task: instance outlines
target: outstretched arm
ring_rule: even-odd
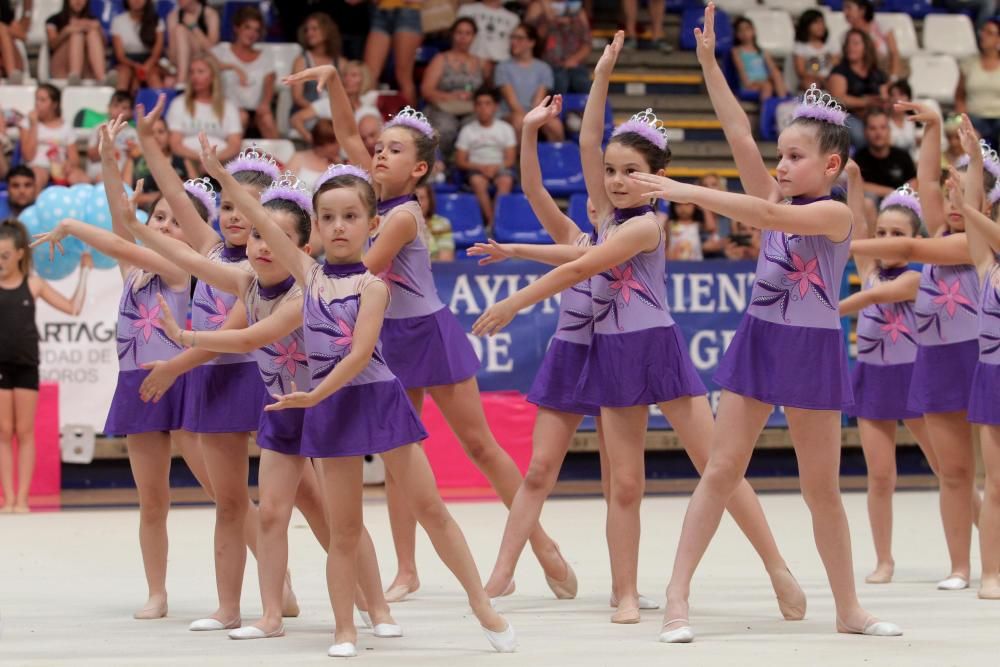
[[[862,290],[841,301],[839,311],[841,316],[847,315],[858,312],[871,305],[885,303],[892,303],[910,301],[916,298],[919,287],[920,275],[917,271],[908,271],[902,275],[892,280],[883,282],[868,289]]]
[[[279,307],[269,316],[243,329],[211,331],[190,331],[179,327],[167,303],[162,296],[158,295],[161,310],[160,323],[167,336],[181,345],[190,348],[198,348],[221,353],[249,353],[287,336],[302,326],[302,297],[290,299]]]
[[[113,231],[124,240],[131,242],[135,239],[127,229],[126,220],[128,209],[123,197],[125,193],[123,178],[118,166],[114,142],[116,137],[128,124],[120,117],[109,121],[98,128],[98,147],[101,163],[104,188],[110,211]],[[136,190],[142,192],[141,181]]]
[[[29,288],[36,299],[40,298],[54,308],[69,315],[76,316],[81,313],[85,300],[87,279],[93,267],[93,258],[88,252],[81,256],[80,271],[77,285],[72,297],[68,299],[54,288],[48,282],[36,275],[29,276]]]
[[[892,262],[918,262],[945,265],[958,265],[972,263],[964,234],[953,234],[945,237],[921,238],[902,237],[870,239],[851,242],[851,254],[877,258]]]
[[[477,256],[481,258],[478,263],[482,265],[494,264],[509,258],[514,258],[528,260],[555,266],[560,266],[577,259],[587,252],[587,247],[572,245],[510,244],[500,244],[491,239],[488,243],[476,243],[466,251],[469,256]]]
[[[579,139],[581,160],[586,188],[591,201],[598,212],[598,218],[603,220],[610,214],[613,207],[607,195],[604,183],[604,165],[603,152],[604,118],[610,77],[624,42],[624,31],[618,31],[610,44],[606,46],[594,70],[594,78],[584,111]]]
[[[371,166],[371,157],[366,148],[359,132],[354,116],[354,111],[336,67],[332,65],[324,65],[305,69],[286,77],[283,81],[287,86],[316,80],[319,93],[327,89],[335,133],[341,146],[347,155],[349,161],[366,169]]]

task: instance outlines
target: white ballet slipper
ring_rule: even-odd
[[[508,621],[506,629],[500,632],[495,632],[481,626],[488,640],[496,652],[503,653],[515,653],[518,647],[516,635],[512,624]]]
[[[661,629],[661,633],[657,640],[662,643],[691,643],[694,639],[693,629],[690,627],[688,618],[682,619],[675,619],[665,622]],[[673,624],[683,624],[672,630],[664,629]]]
[[[960,576],[953,576],[940,581],[937,585],[937,590],[943,590],[954,591],[968,589],[968,580]]]
[[[196,620],[189,625],[189,631],[211,631],[232,630],[241,627],[241,619],[239,617],[227,623],[224,623],[214,618],[205,618]]]
[[[328,657],[334,657],[345,658],[356,657],[358,654],[356,644],[351,642],[341,642],[343,643],[332,644],[328,650]]]
[[[282,623],[274,632],[267,632],[255,626],[246,626],[235,629],[229,632],[228,637],[233,640],[244,640],[274,638],[284,636],[284,628]]]
[[[879,621],[873,617],[869,617],[862,628],[852,628],[838,618],[837,623],[839,632],[869,636],[882,637],[889,637],[902,636],[903,633],[900,627],[893,623],[886,621]]]
[[[397,624],[383,623],[373,625],[373,633],[376,638],[396,638],[404,636],[401,626]]]

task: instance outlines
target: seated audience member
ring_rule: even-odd
[[[177,0],[177,6],[167,15],[168,45],[168,54],[169,60],[176,70],[178,84],[186,84],[192,60],[197,54],[210,51],[220,41],[221,29],[220,15],[216,9],[206,6],[204,0]]]
[[[757,92],[761,103],[773,96],[785,97],[787,92],[783,76],[778,69],[769,53],[760,48],[757,43],[754,24],[748,18],[740,17],[734,23],[735,43],[730,55],[739,77],[741,90]]]
[[[50,76],[56,79],[67,79],[70,85],[78,85],[83,78],[103,81],[109,85],[114,85],[114,79],[109,77],[106,64],[106,50],[107,40],[100,22],[91,12],[89,0],[63,0],[62,10],[46,19],[47,44],[50,52]]]
[[[198,136],[199,132],[205,132],[210,143],[218,149],[218,158],[224,162],[233,158],[239,153],[243,130],[238,109],[233,102],[225,98],[220,76],[214,59],[203,54],[192,59],[185,93],[174,98],[165,117],[171,132],[171,148],[174,154],[200,165],[200,146]]]
[[[584,64],[592,49],[592,36],[589,20],[580,2],[565,2],[553,0],[536,0],[529,5],[523,21],[535,27],[543,44],[542,57],[552,66],[555,83],[553,93],[589,93],[591,82],[591,69]]]
[[[890,138],[889,119],[884,111],[876,109],[869,112],[865,120],[866,147],[857,151],[853,158],[860,169],[866,193],[880,199],[907,183],[915,185],[916,170],[912,159],[907,151],[892,146]]]
[[[330,16],[322,12],[317,12],[309,15],[298,31],[298,42],[302,48],[302,54],[293,61],[292,72],[297,73],[306,69],[322,65],[334,65],[341,73],[346,87],[346,69],[348,62],[341,54],[341,39],[339,29]],[[316,81],[294,83],[291,87],[293,103],[293,114],[290,121],[292,126],[307,142],[311,141],[310,130],[316,118],[330,119],[329,104],[326,95],[320,95]]]
[[[841,61],[833,70],[827,82],[828,92],[842,104],[851,114],[848,123],[853,147],[858,148],[864,146],[864,129],[863,120],[865,112],[872,107],[884,108],[888,101],[888,76],[878,66],[873,44],[867,33],[854,29],[848,32],[845,38]]]
[[[86,175],[80,167],[80,158],[76,145],[76,138],[72,126],[62,118],[60,90],[51,84],[39,84],[35,94],[35,106],[22,126],[20,134],[23,160],[34,170],[39,191],[50,184],[67,185],[88,182]]]
[[[286,166],[288,170],[293,172],[308,188],[312,189],[316,181],[326,170],[330,165],[341,162],[340,147],[335,135],[332,122],[328,120],[318,120],[313,129],[313,142],[311,146],[295,153]]]
[[[478,30],[470,52],[477,57],[497,63],[505,61],[511,57],[510,40],[513,31],[521,21],[518,15],[504,8],[502,0],[484,0],[461,5],[458,10],[457,17],[466,17],[474,19]]]
[[[671,214],[666,224],[669,234],[666,250],[667,259],[674,260],[702,260],[701,233],[703,221],[701,211],[696,205],[689,203],[671,202],[670,207]]]
[[[993,18],[984,22],[979,31],[979,47],[980,53],[963,61],[960,68],[961,74],[955,97],[955,113],[967,113],[980,136],[986,139],[992,146],[997,147],[1000,140],[1000,58],[1000,18]]]
[[[841,47],[828,42],[828,32],[824,16],[819,10],[811,9],[802,13],[797,24],[792,57],[798,92],[806,91],[812,84],[825,89],[827,79],[833,68],[839,61],[841,54]]]
[[[363,106],[355,111],[355,119],[358,126],[358,131],[369,153],[374,156],[375,146],[382,131],[384,123],[382,114],[378,109],[372,106]]]
[[[365,106],[376,107],[378,100],[379,94],[373,87],[372,78],[364,64],[359,61],[348,61],[340,67],[341,79],[353,109],[357,110]],[[328,98],[325,96],[316,98],[310,105],[294,111],[290,119],[291,126],[310,142],[312,129],[318,119],[332,120],[330,110]]]
[[[889,119],[891,143],[894,147],[907,151],[915,162],[918,148],[918,129],[915,123],[909,121],[906,112],[896,108],[895,104],[899,102],[908,102],[912,100],[912,91],[907,81],[903,79],[894,82],[889,85]]]
[[[133,92],[141,86],[156,88],[163,87],[163,78],[159,63],[163,54],[164,46],[165,22],[157,16],[155,0],[127,0],[126,10],[112,20],[110,30],[113,55],[117,63],[118,90]]]
[[[450,262],[455,260],[455,244],[451,222],[446,218],[436,213],[436,198],[432,187],[426,183],[416,189],[417,198],[426,222],[425,229],[425,241],[429,250],[432,262]]]
[[[512,56],[509,60],[499,63],[496,68],[494,78],[503,98],[501,114],[514,128],[516,133],[520,133],[524,115],[532,108],[538,105],[554,86],[552,69],[547,63],[534,57],[538,39],[537,33],[534,28],[526,24],[521,24],[515,28],[510,37],[510,49]],[[542,132],[548,141],[561,141],[565,138],[563,124],[557,117],[542,127]]]
[[[246,5],[239,8],[233,15],[233,42],[217,44],[210,53],[216,58],[223,73],[223,85],[226,98],[235,102],[238,106],[245,137],[279,138],[279,132],[272,107],[275,97],[276,74],[275,63],[255,46],[264,35],[265,24],[263,14],[256,6]]]
[[[8,196],[8,205],[11,217],[17,218],[23,210],[34,204],[38,194],[35,172],[27,165],[18,165],[8,171],[5,178]]]
[[[432,125],[439,132],[441,153],[449,160],[453,152],[455,139],[462,125],[474,116],[473,91],[478,90],[489,79],[488,62],[470,53],[470,49],[477,32],[476,22],[469,18],[458,18],[451,28],[451,48],[434,56],[426,69],[421,86],[421,93],[427,104],[425,112]]]
[[[195,177],[199,174],[192,161],[186,160],[172,153],[170,145],[170,135],[169,128],[165,120],[161,117],[155,123],[153,129],[154,136],[160,149],[169,160],[173,169],[183,181]],[[158,186],[150,171],[147,160],[141,153],[132,155],[132,171],[134,180],[143,179],[143,189],[136,199],[140,208],[149,211],[160,195]]]
[[[875,19],[875,6],[872,0],[845,0],[843,7],[844,17],[851,29],[861,31],[869,37],[874,46],[879,66],[892,77],[900,76],[902,62],[893,33],[882,31]]]
[[[510,124],[495,118],[499,96],[495,89],[484,87],[475,92],[475,120],[462,128],[456,142],[456,164],[464,173],[467,181],[479,201],[487,226],[493,227],[493,200],[490,196],[490,186],[495,186],[497,196],[510,193],[514,185],[513,169],[516,155],[517,141],[516,135]]]
[[[25,42],[30,29],[32,8],[31,1],[24,5],[24,10],[20,19],[15,19],[15,7],[11,0],[1,0],[0,5],[0,76],[5,77],[10,85],[20,85],[24,79],[24,73],[27,65],[23,60],[16,46],[18,42]]]
[[[119,168],[122,172],[124,182],[131,183],[134,179],[134,175],[131,170],[131,164],[134,156],[138,150],[138,137],[135,129],[130,125],[125,125],[115,138],[115,148]],[[95,127],[88,138],[87,156],[88,160],[87,175],[95,183],[101,182],[102,178],[101,158],[99,148],[100,127]],[[132,121],[134,100],[128,92],[116,91],[110,98],[107,114],[109,119],[116,119],[120,117],[127,121]]]
[[[725,239],[724,252],[726,258],[732,260],[744,260],[757,261],[760,249],[760,231],[739,221],[733,221],[731,225],[731,231]]]

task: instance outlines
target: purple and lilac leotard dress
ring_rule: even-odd
[[[574,395],[577,400],[603,407],[630,407],[665,402],[684,396],[702,396],[707,392],[687,353],[683,336],[670,315],[666,300],[665,271],[665,234],[651,207],[645,206],[632,209],[616,210],[614,221],[603,226],[597,243],[603,243],[625,225],[655,225],[660,240],[653,250],[636,255],[626,262],[590,278],[595,333]]]
[[[979,358],[974,372],[968,411],[968,420],[975,424],[1000,425],[1000,264],[995,262],[984,276],[979,304]]]
[[[359,456],[378,453],[423,440],[428,436],[410,402],[403,386],[387,365],[378,343],[366,368],[340,389],[315,406],[305,410],[301,455],[316,458]],[[318,264],[310,269],[306,282],[303,315],[305,338],[312,387],[316,387],[351,350],[354,330],[365,289],[374,284],[385,284],[383,280],[369,273],[362,263],[341,265]]]
[[[845,410],[853,404],[846,353],[839,313],[839,289],[849,255],[850,233],[843,241],[835,242],[822,235],[799,235],[764,229],[750,304],[714,376],[715,381],[725,389],[772,405],[821,410]],[[817,200],[796,200],[791,205],[807,204]]]
[[[977,336],[979,325],[978,320],[979,280],[973,265],[942,266],[938,265],[923,265],[920,287],[915,304],[918,349],[906,407],[922,414],[961,411],[968,409],[972,380],[979,355]]]
[[[561,292],[557,329],[551,340],[527,397],[527,401],[540,407],[561,412],[583,415],[598,416],[600,409],[598,405],[579,400],[573,396],[586,361],[594,330],[594,318],[589,278]],[[575,245],[588,248],[593,240],[589,234],[581,233]]]
[[[286,394],[292,391],[292,382],[303,391],[310,386],[310,375],[307,362],[303,328],[298,328],[287,336],[258,349],[253,353],[266,391],[262,401],[257,430],[256,442],[262,448],[288,455],[300,455],[302,432],[305,409],[297,408],[265,412],[262,407],[274,402],[272,394]],[[256,277],[251,281],[243,297],[247,307],[247,319],[250,326],[266,318],[283,305],[302,296],[302,288],[295,284],[295,277],[289,276],[285,281],[271,286],[261,286]]]
[[[184,430],[195,433],[233,433],[254,431],[257,427],[260,414],[246,406],[261,406],[265,393],[253,354],[222,354],[214,359],[188,372],[183,424]],[[221,328],[237,298],[235,295],[220,291],[200,280],[196,284],[192,306],[192,323],[194,331],[213,331]],[[250,271],[244,246],[226,246],[221,242],[206,255],[210,260],[237,265]]]
[[[180,377],[158,402],[143,402],[140,398],[139,387],[149,372],[141,367],[145,363],[171,359],[182,351],[182,347],[168,338],[159,325],[160,308],[156,295],[163,295],[176,318],[183,318],[187,310],[189,292],[186,286],[178,291],[171,290],[159,275],[134,268],[125,277],[125,283],[120,301],[116,335],[119,364],[118,380],[104,430],[106,434],[124,435],[175,430],[181,428],[185,393],[185,377]],[[183,320],[177,320],[180,326],[184,326]]]
[[[857,340],[858,358],[852,374],[853,408],[844,411],[855,417],[873,420],[895,420],[919,418],[921,414],[908,409],[906,405],[917,351],[917,328],[913,301],[870,305],[859,313],[857,328]],[[881,283],[896,279],[909,270],[906,266],[880,269],[868,277],[862,289],[869,289]]]
[[[388,269],[380,276],[390,288],[391,302],[386,312],[381,336],[386,361],[393,373],[407,389],[454,384],[475,376],[480,367],[480,361],[456,317],[440,300],[433,279],[429,252],[424,240],[425,221],[415,195],[407,195],[378,203],[378,212],[384,221],[398,210],[414,216],[418,228],[415,238],[401,249]]]

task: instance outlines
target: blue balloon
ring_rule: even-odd
[[[79,213],[79,219],[86,221],[85,217],[87,204],[92,196],[95,189],[102,189],[90,184],[77,184],[69,188],[70,195],[74,203],[74,207]]]
[[[26,227],[30,237],[32,237],[36,234],[44,233],[38,215],[38,211],[35,205],[33,204],[22,211],[18,218]]]
[[[99,211],[95,214],[93,213],[85,222],[106,231],[112,231],[112,225],[110,216],[107,212]],[[95,268],[100,269],[110,269],[116,267],[118,263],[116,259],[103,254],[91,248],[90,251],[94,261]]]
[[[84,218],[88,223],[97,225],[103,227],[103,220],[107,219],[107,229],[111,228],[110,223],[111,215],[106,195],[103,187],[93,187],[90,198],[86,201]]]
[[[144,225],[148,223],[149,214],[142,210],[136,210],[136,216],[137,220]]]
[[[42,191],[37,200],[35,207],[38,212],[38,218],[43,232],[48,232],[55,228],[62,219],[69,218],[83,219],[83,210],[78,207],[68,188],[61,186],[51,186]],[[64,249],[68,252],[72,251],[78,256],[82,253],[84,247],[82,242],[72,237],[67,237],[63,242]]]
[[[66,248],[64,243],[65,254],[61,255],[57,249],[51,262],[48,255],[48,246],[42,246],[43,251],[34,253],[34,265],[37,272],[41,277],[47,280],[58,280],[69,276],[79,264],[81,255],[77,250]]]

